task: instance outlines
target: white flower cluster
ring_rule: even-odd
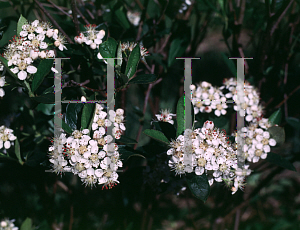
[[[12,220],[5,219],[1,221],[0,224],[0,230],[18,230],[19,228],[15,226],[13,222],[15,221],[14,219]]]
[[[76,43],[80,44],[85,43],[85,44],[90,46],[91,49],[95,49],[100,47],[98,46],[102,43],[102,39],[103,39],[105,35],[105,31],[103,30],[99,30],[101,31],[96,30],[96,25],[94,24],[89,24],[85,26],[86,31],[82,33],[80,33],[80,35],[75,37],[74,39]]]
[[[71,172],[78,175],[86,186],[88,185],[92,187],[97,183],[103,185],[103,188],[113,188],[118,182],[119,184],[117,171],[119,167],[123,167],[118,150],[118,146],[113,141],[113,137],[106,134],[106,128],[114,125],[112,131],[115,138],[119,139],[125,127],[123,123],[124,117],[124,111],[119,108],[116,112],[112,111],[109,111],[109,119],[107,119],[107,113],[103,111],[103,107],[96,103],[96,111],[92,126],[93,135],[89,135],[89,130],[85,129],[81,131],[75,130],[69,138],[63,132],[60,137],[55,139],[54,145],[50,146],[50,158],[54,172],[58,173],[67,172]]]
[[[174,124],[174,120],[172,120],[172,117],[177,115],[175,114],[170,113],[170,110],[166,109],[162,109],[160,112],[160,114],[157,114],[155,115],[158,121],[167,122],[173,125]]]
[[[191,85],[192,102],[194,107],[195,114],[202,113],[209,113],[213,112],[217,116],[225,115],[227,112],[227,110],[232,103],[225,103],[229,100],[234,101],[234,110],[239,112],[240,116],[245,116],[246,121],[250,122],[254,122],[263,115],[263,109],[261,105],[259,105],[260,98],[257,90],[247,82],[245,82],[243,89],[239,90],[239,91],[243,92],[243,96],[237,95],[237,81],[233,78],[225,79],[222,87],[214,87],[209,83],[204,81],[197,85],[197,88],[195,85]]]
[[[223,83],[223,86],[220,87],[220,90],[225,90],[229,91],[226,95],[225,94],[226,98],[230,100],[230,99],[235,101],[234,110],[239,112],[240,116],[245,116],[246,121],[250,122],[254,122],[258,119],[263,115],[263,107],[259,104],[260,100],[259,92],[257,90],[254,86],[250,85],[250,83],[246,81],[245,82],[243,89],[239,90],[244,92],[242,96],[237,95],[237,80],[233,78],[229,78],[231,79],[225,79]]]
[[[204,82],[199,83],[197,88],[195,85],[191,85],[190,87],[192,95],[191,94],[192,100],[192,102],[194,106],[194,110],[195,114],[202,113],[210,113],[213,111],[216,116],[218,116],[225,115],[227,112],[226,108],[227,110],[228,107],[226,103],[226,98],[223,94],[222,91],[215,87],[214,87],[209,83],[204,81]]]
[[[225,132],[214,127],[214,123],[211,121],[206,121],[203,127],[194,130],[186,129],[184,135],[179,135],[176,140],[172,141],[170,144],[171,148],[166,153],[171,156],[171,160],[169,161],[169,165],[176,174],[181,175],[187,172],[189,173],[194,171],[196,175],[201,175],[204,173],[208,176],[210,185],[212,185],[214,181],[220,182],[225,179],[234,179],[234,171],[237,167],[236,151],[233,146],[229,142]]]
[[[4,89],[2,88],[5,84],[5,76],[1,76],[3,77],[0,77],[0,97],[4,97],[5,93]],[[2,72],[4,70],[4,66],[0,63],[0,71]]]
[[[255,163],[259,161],[260,157],[262,159],[266,159],[267,155],[271,150],[271,146],[275,146],[276,145],[276,141],[274,139],[270,138],[270,133],[266,130],[272,125],[268,122],[268,118],[263,118],[258,122],[252,123],[247,127],[243,127],[242,130],[238,131],[236,137],[236,144],[243,143],[242,152],[243,152],[243,156],[247,161]]]
[[[0,151],[3,147],[5,152],[7,148],[8,150],[13,144],[14,146],[14,140],[16,140],[16,136],[14,136],[13,131],[12,129],[8,128],[3,125],[1,126],[0,127]]]
[[[8,65],[13,73],[17,75],[20,80],[24,80],[30,76],[31,74],[35,74],[37,72],[37,68],[33,65],[35,60],[39,58],[43,59],[48,58],[54,58],[55,54],[54,49],[49,49],[50,43],[54,42],[53,45],[62,51],[67,48],[64,45],[66,42],[63,36],[59,33],[57,29],[52,29],[50,24],[45,22],[40,22],[38,19],[30,23],[27,23],[22,26],[22,30],[19,37],[14,37],[12,41],[8,45],[4,54],[4,58],[8,59]]]

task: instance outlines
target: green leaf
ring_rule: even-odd
[[[99,45],[99,49],[100,53],[103,58],[115,58],[116,51],[117,49],[117,45],[118,45],[114,38],[108,38],[108,40],[104,42]]]
[[[48,104],[40,103],[36,108],[36,110],[42,112],[46,115],[54,115],[54,112],[52,111],[54,106],[53,104]]]
[[[135,144],[139,143],[135,140],[129,137],[122,135],[120,139],[116,140],[119,142],[126,144]]]
[[[287,169],[292,171],[296,171],[296,170],[292,163],[288,161],[288,160],[277,154],[272,152],[269,152],[266,159],[269,162],[275,164],[279,166]]]
[[[152,74],[141,74],[143,75],[138,75],[129,81],[128,84],[148,84],[153,82],[157,79],[156,75]]]
[[[181,57],[184,53],[187,47],[188,43],[186,43],[184,39],[178,38],[177,38],[173,40],[170,46],[168,61],[168,67],[169,67],[175,62],[176,58],[177,57]]]
[[[62,128],[66,133],[71,134],[72,134],[73,130],[62,120]]]
[[[237,69],[234,63],[235,60],[228,59],[227,55],[224,53],[222,53],[222,56],[223,60],[226,64],[228,68],[234,77],[235,76],[237,75]]]
[[[27,22],[26,18],[25,18],[21,15],[18,21],[17,26],[17,33],[18,37],[19,35],[22,30],[22,26],[27,23]]]
[[[17,158],[18,159],[20,164],[23,165],[24,163],[21,157],[20,148],[19,142],[17,138],[15,141],[15,154]]]
[[[286,122],[294,128],[296,129],[300,129],[300,123],[299,119],[291,117],[287,117],[289,118],[286,118]]]
[[[269,118],[269,122],[273,125],[277,124],[278,126],[281,122],[282,117],[282,113],[281,109],[279,109],[273,113]]]
[[[117,51],[117,59],[118,57],[117,61],[117,65],[120,66],[122,65],[122,60],[123,62],[122,55],[121,42],[120,40],[119,45]]]
[[[169,140],[171,141],[172,139],[176,139],[176,131],[173,125],[167,122],[157,121],[153,121],[153,123],[154,125],[157,130],[162,132],[168,139]]]
[[[184,132],[185,128],[185,101],[184,95],[182,95],[177,104],[176,116],[177,122],[177,130],[176,135],[178,136],[182,134]]]
[[[38,102],[46,104],[54,104],[55,102],[55,94],[53,93],[48,93],[35,97],[33,97],[31,98]]]
[[[125,74],[128,78],[129,79],[135,74],[140,58],[140,48],[138,44],[137,44],[132,51],[129,57],[125,72]]]
[[[83,106],[83,104],[82,103],[74,104],[76,103],[71,103],[67,105],[66,112],[65,121],[68,126],[73,130],[77,130],[78,116]]]
[[[85,104],[82,111],[81,124],[81,128],[84,129],[89,129],[89,128],[91,125],[92,124],[95,110],[95,103],[88,103],[90,104]]]
[[[115,11],[116,18],[119,23],[123,28],[127,30],[128,29],[130,28],[130,24],[123,10],[123,7],[121,7]]]
[[[20,230],[32,230],[33,229],[32,224],[32,220],[31,219],[27,217],[23,223],[22,224]]]
[[[141,152],[138,151],[131,148],[127,146],[124,146],[120,145],[118,150],[120,153],[121,154],[120,157],[123,162],[128,160],[131,157],[135,156],[144,158],[146,157],[142,155]]]
[[[230,128],[229,124],[229,122],[230,124],[229,119],[228,119],[224,116],[217,117],[215,116],[209,116],[209,120],[214,122],[215,127],[219,128],[219,129],[223,130],[223,129],[228,133]]]
[[[37,72],[34,75],[32,83],[32,90],[34,93],[43,81],[45,77],[46,76],[47,76],[53,66],[54,59],[42,59],[37,68]]]
[[[193,177],[191,178],[187,178],[186,176],[186,179],[188,186],[195,197],[203,201],[204,202],[206,201],[209,195],[210,191],[210,186],[208,182],[208,180],[205,174],[201,174],[203,175],[193,175]]]
[[[285,133],[284,128],[277,126],[273,126],[267,129],[267,130],[270,134],[271,138],[273,138],[276,142],[277,145],[280,145],[284,143],[285,139]]]
[[[168,139],[162,132],[155,130],[146,129],[143,133],[148,136],[156,140],[168,145],[170,144],[170,141]]]

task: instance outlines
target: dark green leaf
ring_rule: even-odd
[[[99,45],[99,49],[100,53],[103,58],[115,58],[118,43],[112,38],[108,38],[108,40],[104,42]]]
[[[31,98],[38,102],[46,104],[54,104],[55,102],[55,94],[53,93],[45,93],[47,94],[43,94],[39,96]]]
[[[118,139],[118,143],[119,142],[126,144],[135,144],[139,143],[135,140],[126,136],[122,135],[120,139]]]
[[[169,140],[170,141],[174,139],[176,139],[176,131],[173,125],[167,122],[158,121],[154,121],[153,123],[157,130],[162,132]]]
[[[296,129],[300,129],[300,123],[299,119],[291,117],[287,117],[289,118],[286,118],[286,122],[294,128]]]
[[[67,105],[66,112],[65,121],[68,126],[73,130],[77,130],[78,116],[83,106],[83,104],[82,103],[74,104],[76,103],[71,103]]]
[[[21,157],[20,148],[19,142],[17,138],[15,141],[15,154],[20,164],[23,165],[24,163]]]
[[[7,8],[12,6],[10,4],[7,0],[7,2],[0,2],[0,9],[2,9]]]
[[[36,108],[37,111],[41,111],[42,112],[46,115],[54,115],[54,112],[52,111],[54,106],[53,104],[48,104],[40,103]]]
[[[214,122],[215,127],[220,129],[223,130],[223,129],[227,132],[229,132],[229,120],[224,116],[217,117],[215,116],[209,116],[209,120]]]
[[[54,59],[44,59],[43,61],[42,59],[37,68],[37,72],[34,75],[32,83],[32,91],[35,92],[39,86],[43,81],[46,75],[51,71],[51,67],[53,67],[53,65]]]
[[[154,82],[156,79],[157,78],[156,75],[152,74],[145,74],[141,75],[138,75],[129,81],[128,84],[148,84]]]
[[[205,174],[201,174],[203,175],[193,175],[193,177],[191,178],[186,178],[186,179],[188,186],[195,197],[203,201],[204,202],[206,201],[209,195],[210,191],[210,186],[208,182],[208,180]]]
[[[130,24],[123,10],[123,7],[121,7],[115,11],[116,18],[119,23],[123,28],[127,30],[128,29],[130,28]]]
[[[292,171],[296,171],[296,170],[292,163],[287,160],[281,156],[275,153],[269,152],[266,159],[268,162],[272,163],[284,168],[288,169]]]
[[[185,101],[184,95],[182,95],[177,104],[176,116],[177,122],[177,136],[181,135],[184,132],[185,128]]]
[[[170,48],[168,60],[168,67],[170,67],[175,61],[178,56],[178,58],[181,57],[183,55],[186,49],[188,44],[184,41],[184,39],[177,38],[173,40],[170,46]]]
[[[89,129],[91,132],[91,128],[93,120],[93,119],[95,112],[95,103],[87,103],[86,105],[85,103],[82,111],[81,124],[81,128],[85,129]],[[93,93],[92,95],[87,98],[87,101],[95,100],[95,94]]]
[[[235,60],[228,59],[227,55],[223,53],[222,52],[222,56],[223,60],[226,64],[228,68],[232,74],[232,76],[236,76],[237,74],[237,69],[234,63]]]
[[[73,130],[62,120],[62,128],[66,133],[71,134],[72,134]]]
[[[123,162],[127,161],[129,158],[135,156],[145,158],[141,153],[141,152],[138,151],[131,148],[127,146],[123,146],[121,145],[118,150],[120,153],[121,154],[120,157],[121,158]]]
[[[170,141],[168,139],[162,132],[155,130],[146,129],[143,133],[148,136],[152,138],[165,144],[169,145]]]
[[[27,23],[26,17],[25,19],[22,15],[21,15],[18,21],[17,26],[17,35],[19,35],[22,30],[22,26]]]
[[[282,117],[282,113],[281,109],[279,109],[273,113],[269,118],[269,122],[273,125],[277,124],[278,126],[281,122]]]
[[[135,74],[140,58],[140,49],[139,45],[136,45],[134,49],[132,51],[129,57],[125,72],[125,74],[128,78],[129,79]]]
[[[20,230],[32,230],[33,229],[32,224],[32,220],[30,218],[26,218],[24,222],[22,224]]]
[[[284,128],[277,126],[273,126],[271,127],[267,130],[270,134],[271,138],[273,138],[276,142],[277,145],[280,145],[284,143],[285,139],[285,133]]]

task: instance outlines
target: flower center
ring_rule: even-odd
[[[97,154],[93,154],[90,156],[90,160],[95,163],[98,159],[98,155]]]
[[[39,45],[39,41],[35,39],[32,41],[32,45],[36,47],[40,46]]]
[[[27,67],[26,63],[24,62],[20,62],[18,66],[20,70],[25,70]]]
[[[257,149],[255,152],[255,155],[259,157],[262,155],[262,150]]]
[[[104,139],[105,138],[101,138],[98,140],[98,144],[102,146],[104,146],[106,142]]]
[[[84,154],[87,150],[87,147],[85,146],[80,146],[79,148],[79,152],[80,154]]]
[[[3,142],[4,140],[4,142],[7,141],[9,139],[8,136],[9,135],[3,134],[1,138]]]
[[[198,166],[203,167],[206,165],[206,160],[203,158],[199,158],[197,162],[198,162]]]
[[[101,127],[105,125],[105,120],[101,119],[98,119],[97,123],[99,127],[100,126]]]
[[[85,168],[83,163],[77,163],[75,167],[75,169],[79,171],[80,172],[84,170]]]
[[[268,139],[264,138],[262,141],[263,146],[264,145],[268,145],[269,141]]]

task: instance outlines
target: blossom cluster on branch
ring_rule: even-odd
[[[105,188],[110,189],[119,183],[117,169],[123,165],[118,150],[118,145],[114,143],[113,138],[120,139],[122,133],[125,129],[124,122],[124,113],[123,109],[117,109],[116,111],[110,110],[108,114],[103,110],[104,108],[102,105],[96,104],[96,112],[94,117],[92,126],[93,134],[90,133],[89,129],[83,129],[82,131],[76,130],[68,137],[67,134],[63,133],[58,137],[54,139],[53,145],[49,147],[50,155],[53,171],[57,173],[70,172],[80,177],[82,182],[87,186],[94,186],[97,182]],[[112,135],[107,134],[106,128],[112,127]]]

